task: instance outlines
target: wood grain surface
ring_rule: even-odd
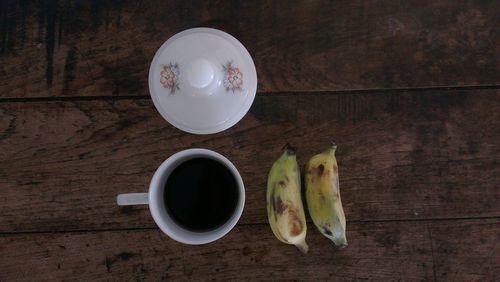
[[[205,281],[209,280],[422,281],[500,281],[500,160],[499,0],[380,1],[211,1],[50,0],[28,1],[0,0],[0,281]],[[169,125],[157,112],[148,96],[147,73],[154,53],[167,38],[184,29],[202,26],[223,29],[238,38],[248,49],[257,67],[259,93],[249,113],[235,127],[218,134],[200,136],[183,133]],[[212,149],[228,157],[241,172],[246,188],[246,206],[241,219],[233,231],[217,242],[202,246],[189,246],[176,243],[157,229],[146,206],[117,207],[115,200],[118,193],[146,192],[155,169],[169,156],[181,150],[196,147]],[[265,208],[265,190],[268,170],[287,142],[298,148],[299,165],[326,148],[331,141],[337,142],[341,193],[347,220],[348,248],[339,251],[309,223],[307,239],[311,252],[305,255],[275,239],[268,225]]]
[[[258,91],[269,92],[398,88],[457,86],[499,85],[498,47],[500,43],[500,33],[498,19],[499,1],[294,1],[293,5],[286,1],[36,1],[5,1],[1,4],[0,31],[0,97],[92,96],[111,95],[148,95],[147,74],[150,62],[157,49],[167,38],[184,29],[202,26],[223,29],[234,35],[247,47],[256,64],[259,80]]]
[[[343,200],[348,218],[355,221],[477,217],[500,217],[498,178],[500,174],[498,141],[500,137],[500,91],[477,91],[423,92],[324,95],[317,93],[266,96],[257,98],[250,112],[236,127],[219,134],[200,136],[183,133],[164,122],[149,100],[94,100],[88,101],[9,103],[0,104],[0,147],[10,149],[0,151],[0,198],[4,199],[0,212],[5,217],[0,223],[0,230],[4,232],[23,231],[78,230],[153,227],[147,207],[119,209],[115,202],[116,194],[130,192],[146,192],[155,169],[170,155],[185,148],[204,147],[218,151],[233,161],[241,173],[246,185],[247,201],[241,224],[266,223],[265,192],[268,169],[281,153],[281,148],[288,142],[298,147],[299,162],[303,166],[308,158],[325,149],[332,139],[338,143],[339,174]]]
[[[95,233],[80,232],[70,233],[8,235],[0,236],[0,245],[5,255],[0,257],[0,265],[5,267],[0,273],[0,281],[27,280],[36,276],[38,281],[69,280],[79,276],[94,281],[147,281],[267,280],[321,280],[350,281],[354,280],[407,281],[435,280],[494,281],[500,279],[500,235],[500,220],[474,220],[426,222],[399,222],[348,224],[349,247],[339,251],[310,224],[307,239],[310,249],[308,255],[302,255],[295,247],[284,244],[275,239],[269,227],[264,225],[250,226],[239,226],[220,241],[204,246],[189,246],[174,242],[157,230],[108,231]],[[19,263],[21,257],[24,263]]]

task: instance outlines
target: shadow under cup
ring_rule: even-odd
[[[204,149],[188,149],[175,154],[162,163],[155,173],[152,179],[149,190],[149,208],[154,219],[159,228],[170,237],[179,242],[193,245],[210,243],[226,235],[237,223],[243,211],[245,199],[245,191],[242,179],[236,167],[225,157],[213,151]],[[169,178],[176,168],[190,160],[203,158],[214,160],[223,165],[232,175],[236,183],[237,194],[236,205],[232,213],[226,221],[220,225],[212,229],[205,231],[196,231],[190,230],[178,223],[166,206],[165,195],[165,188]]]

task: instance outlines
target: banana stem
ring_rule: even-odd
[[[334,141],[330,141],[331,143],[332,149],[335,150],[336,150],[337,146],[337,145]]]
[[[292,147],[288,142],[287,145],[286,143],[282,150],[284,150],[285,151],[287,155],[295,155],[296,153],[296,148]]]

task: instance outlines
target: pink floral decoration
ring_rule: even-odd
[[[225,77],[223,81],[223,84],[227,92],[231,90],[234,94],[235,90],[237,90],[241,91],[242,90],[243,80],[243,75],[239,68],[232,66],[232,62],[231,61],[227,63],[225,64],[227,65],[223,65],[223,70],[225,74]]]
[[[160,82],[163,86],[165,88],[170,90],[170,94],[174,94],[176,90],[180,90],[179,85],[178,79],[180,73],[179,68],[177,63],[173,64],[171,63],[167,65],[161,65],[161,70],[160,75],[161,77]]]

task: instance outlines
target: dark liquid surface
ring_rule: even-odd
[[[215,229],[227,222],[233,213],[236,207],[239,195],[237,183],[235,177],[227,167],[219,162],[208,158],[195,158],[182,163],[172,171],[165,185],[165,191],[164,198],[168,212],[173,219],[181,226],[192,231],[207,231]]]

